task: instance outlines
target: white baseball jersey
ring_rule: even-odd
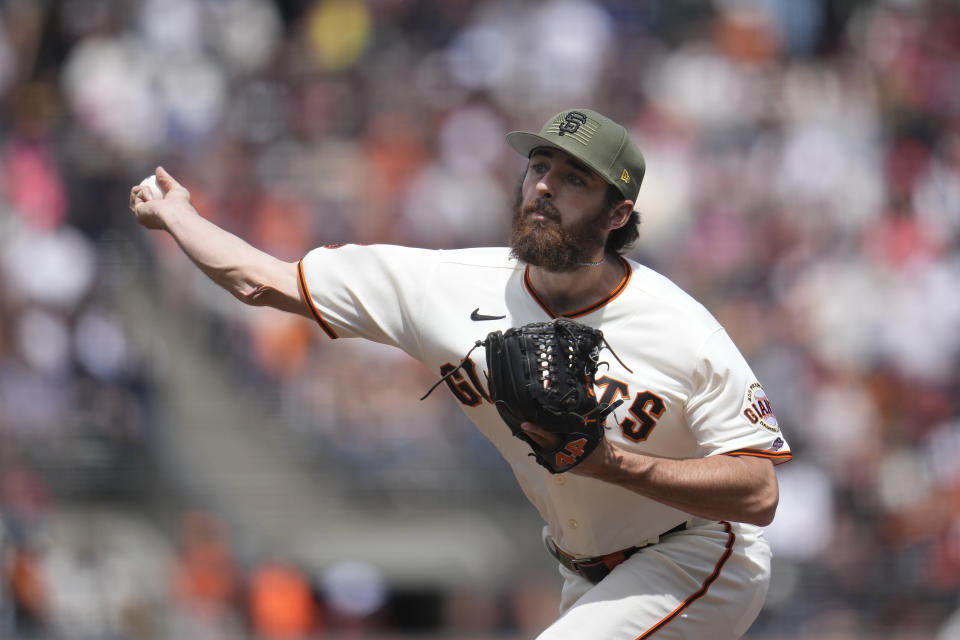
[[[606,420],[606,437],[615,445],[634,452],[669,458],[692,458],[716,455],[759,456],[777,463],[790,459],[790,449],[779,429],[770,402],[741,354],[715,318],[700,304],[661,274],[622,257],[623,279],[604,299],[566,317],[599,329],[631,374],[608,352],[596,378],[598,397],[607,402],[625,400]],[[454,369],[472,346],[491,332],[556,317],[532,286],[526,266],[510,258],[508,248],[429,250],[392,246],[341,245],[314,249],[299,264],[300,287],[316,320],[330,337],[361,337],[398,347],[442,375]],[[530,458],[528,445],[512,435],[489,398],[484,349],[477,349],[446,384],[470,418],[509,462],[525,494],[540,512],[560,548],[580,558],[599,555],[641,544],[689,519],[690,515],[622,488],[571,473],[552,475]]]

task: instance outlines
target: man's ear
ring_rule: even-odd
[[[624,200],[611,209],[608,218],[608,230],[611,231],[621,228],[628,222],[634,210],[634,202],[631,200]]]

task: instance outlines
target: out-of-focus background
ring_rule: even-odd
[[[553,618],[560,579],[539,543],[540,524],[504,465],[443,391],[418,402],[435,375],[398,352],[358,342],[330,341],[307,320],[243,306],[202,278],[168,238],[137,228],[127,211],[128,189],[162,163],[190,189],[199,211],[263,249],[293,261],[318,244],[349,242],[451,247],[503,244],[522,160],[504,144],[503,135],[571,106],[595,107],[628,126],[647,156],[649,169],[641,191],[642,238],[629,255],[668,275],[706,304],[728,328],[768,390],[796,457],[779,469],[782,506],[768,533],[777,554],[769,599],[749,639],[960,638],[960,290],[960,4],[950,0],[514,0],[4,0],[0,10],[0,638],[24,639],[531,638]]]

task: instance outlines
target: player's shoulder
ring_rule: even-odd
[[[431,249],[385,244],[360,245],[356,244],[322,246],[313,250],[303,259],[303,270],[308,276],[339,271],[348,272],[353,277],[388,278],[392,280],[406,280],[424,287],[428,283],[488,281],[502,287],[506,282],[522,273],[517,261],[511,257],[509,248],[497,247],[454,249]]]
[[[640,298],[639,302],[646,308],[653,307],[663,313],[674,317],[678,328],[685,325],[691,329],[712,332],[722,327],[718,321],[704,305],[671,279],[650,267],[628,259],[632,272],[629,290],[632,296]]]
[[[324,245],[313,250],[309,254],[336,255],[353,255],[364,254],[386,260],[435,262],[439,263],[516,268],[516,261],[510,257],[509,247],[494,247],[451,249],[429,249],[390,244],[358,244],[348,243]]]
[[[470,267],[479,267],[515,270],[519,268],[519,263],[510,254],[510,249],[506,247],[478,247],[470,248],[439,250],[436,257],[439,261],[452,266],[458,265]]]

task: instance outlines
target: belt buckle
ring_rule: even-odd
[[[543,541],[548,551],[558,562],[569,570],[581,576],[595,584],[599,582],[608,575],[613,568],[635,553],[640,547],[635,547],[610,553],[606,555],[580,559],[572,557],[561,550],[545,529],[543,535]],[[615,560],[611,566],[610,561]]]
[[[548,528],[544,527],[542,535],[542,540],[545,547],[550,554],[562,565],[575,573],[579,573],[579,569],[574,565],[575,559],[562,552],[556,544],[553,538],[549,533]]]

